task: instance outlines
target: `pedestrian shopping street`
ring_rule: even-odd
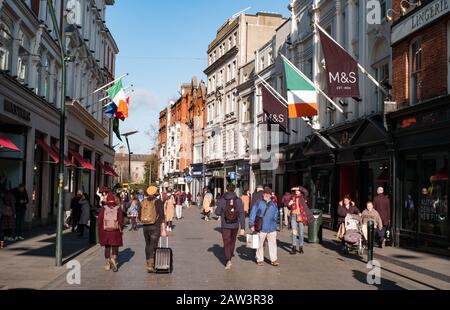
[[[305,243],[305,255],[292,255],[288,253],[291,243],[290,233],[285,229],[278,234],[278,252],[280,267],[270,266],[266,253],[266,264],[260,267],[255,264],[254,257],[255,251],[247,248],[243,237],[238,238],[232,271],[225,271],[221,234],[218,221],[205,222],[201,219],[200,210],[194,206],[183,212],[184,219],[175,222],[176,227],[169,234],[169,245],[174,251],[174,270],[172,274],[147,274],[145,266],[145,243],[141,229],[137,232],[124,232],[124,247],[120,249],[119,259],[120,267],[117,273],[103,271],[104,260],[102,247],[96,246],[76,258],[81,264],[81,285],[68,285],[65,272],[42,288],[48,289],[79,290],[95,289],[108,290],[124,289],[129,290],[186,290],[197,289],[202,290],[245,289],[249,290],[346,289],[359,289],[366,290],[389,289],[399,290],[408,289],[450,289],[450,261],[441,257],[389,247],[375,250],[375,258],[381,262],[381,285],[368,285],[366,279],[368,270],[365,261],[367,257],[360,258],[355,254],[341,256],[339,244],[335,239],[335,233],[325,229],[323,245]]]

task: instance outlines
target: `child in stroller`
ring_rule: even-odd
[[[359,215],[352,214],[348,214],[345,218],[345,232],[344,236],[345,246],[344,253],[348,253],[351,251],[356,251],[360,255],[364,255],[364,250],[365,240],[364,235],[362,229],[361,219]]]

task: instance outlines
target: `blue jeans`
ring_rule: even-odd
[[[297,215],[292,214],[291,218],[292,234],[292,246],[297,246],[303,247],[304,243],[304,225],[302,222],[298,223],[297,220]]]

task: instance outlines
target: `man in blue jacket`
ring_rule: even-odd
[[[262,227],[260,232],[258,232],[259,238],[259,247],[256,253],[256,261],[259,267],[264,264],[264,243],[267,238],[268,243],[270,260],[272,266],[279,266],[277,255],[277,232],[278,210],[272,199],[272,189],[266,186],[263,193],[263,200],[260,200],[251,211],[249,222],[249,225],[252,231],[255,232],[255,223],[257,216],[262,218]]]

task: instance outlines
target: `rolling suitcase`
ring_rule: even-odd
[[[158,273],[172,273],[173,269],[173,256],[172,249],[168,247],[168,237],[166,237],[166,246],[164,249],[162,246],[162,237],[160,237],[160,246],[156,249],[155,254],[155,272]]]

